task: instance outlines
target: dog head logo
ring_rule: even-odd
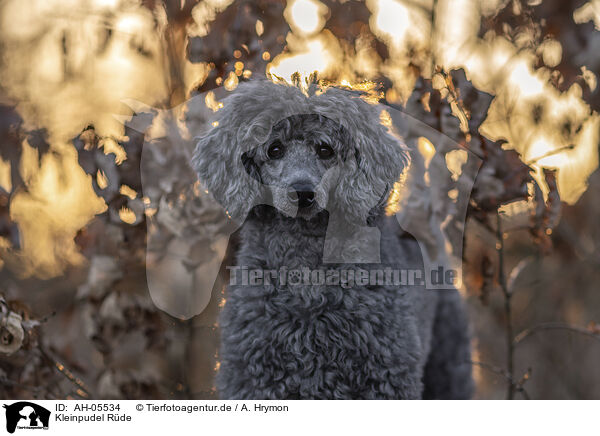
[[[50,411],[41,406],[31,402],[22,401],[8,405],[4,405],[6,417],[6,428],[9,433],[14,433],[17,428],[22,429],[47,429],[49,425]]]

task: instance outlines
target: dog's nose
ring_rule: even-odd
[[[311,184],[305,183],[295,183],[297,184],[292,184],[287,193],[288,198],[291,203],[298,206],[300,208],[308,208],[314,203],[315,199],[315,195],[314,188]]]

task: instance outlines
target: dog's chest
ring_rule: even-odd
[[[244,361],[239,365],[260,381],[260,390],[266,390],[271,398],[270,389],[285,389],[289,398],[366,398],[369,392],[380,398],[386,397],[393,398],[399,397],[398,386],[403,383],[401,373],[408,373],[411,366],[419,359],[420,346],[414,320],[399,293],[379,288],[375,290],[357,287],[346,289],[334,286],[299,286],[272,288],[261,298],[252,300],[253,308],[249,310],[247,300],[239,305],[243,310],[227,313],[228,331],[252,331],[252,335],[245,335],[235,348],[244,350]],[[382,365],[393,370],[395,375],[381,373],[375,369]],[[407,358],[405,350],[413,350],[414,354]]]
[[[324,235],[305,235],[248,226],[237,259],[237,266],[248,270],[259,269],[261,278],[255,284],[230,286],[223,316],[224,351],[231,354],[239,369],[251,373],[252,378],[260,380],[260,390],[266,391],[265,397],[278,397],[271,389],[285,389],[291,397],[336,398],[367,397],[366,391],[379,393],[378,397],[399,397],[399,386],[404,383],[402,375],[419,359],[420,347],[415,320],[406,289],[378,284],[358,283],[357,271],[361,270],[369,275],[369,269],[386,267],[381,265],[324,264],[322,258]],[[373,369],[381,365],[393,369],[393,373],[380,374]],[[241,336],[230,332],[253,332]],[[228,369],[228,362],[224,360],[222,368]],[[413,354],[406,356],[406,350],[413,350]]]

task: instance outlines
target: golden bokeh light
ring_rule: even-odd
[[[410,30],[410,18],[409,11],[402,1],[396,0],[381,0],[371,2],[371,6],[373,13],[371,20],[371,27],[378,30],[382,34],[394,45],[399,46],[403,43],[408,31]]]
[[[323,27],[325,23],[325,15],[329,9],[324,4],[316,0],[289,0],[284,11],[284,16],[294,32],[303,35],[311,35],[320,31]]]
[[[302,78],[308,78],[314,71],[318,71],[326,76],[336,65],[335,60],[340,56],[336,46],[329,35],[322,35],[308,41],[300,40],[290,37],[288,45],[294,47],[293,54],[282,54],[276,57],[267,67],[267,73],[279,77],[289,80],[294,73],[300,73]]]
[[[19,258],[18,272],[23,275],[29,275],[33,273],[39,277],[51,277],[60,273],[65,265],[79,264],[84,260],[75,244],[74,238],[78,230],[85,226],[91,217],[106,210],[106,204],[94,194],[90,178],[78,164],[76,152],[73,148],[63,147],[60,153],[47,153],[40,159],[38,154],[28,145],[23,143],[22,174],[26,174],[28,190],[19,191],[12,200],[10,212],[11,218],[18,223],[21,233],[21,244],[22,248]]]

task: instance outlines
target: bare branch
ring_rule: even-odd
[[[513,347],[519,344],[529,337],[540,331],[547,330],[565,330],[584,335],[600,341],[600,334],[594,332],[584,327],[576,326],[567,323],[557,322],[550,322],[546,323],[543,323],[524,330],[515,337],[513,341]]]
[[[513,339],[514,335],[513,330],[511,308],[511,290],[508,288],[504,271],[504,237],[501,224],[501,215],[497,211],[497,225],[496,230],[498,258],[498,280],[504,296],[504,309],[506,320],[507,370],[510,380],[507,395],[507,399],[514,399],[514,395],[516,386],[514,382],[514,348]]]

